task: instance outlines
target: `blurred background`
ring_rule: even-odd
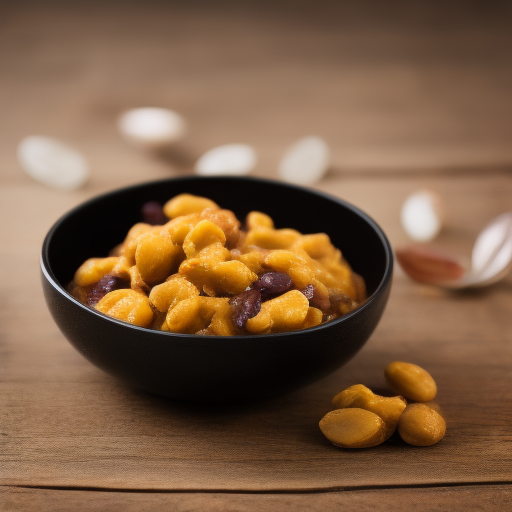
[[[438,169],[466,172],[510,169],[512,155],[512,3],[508,1],[389,1],[367,0],[352,2],[287,0],[104,1],[3,0],[0,4],[0,176],[3,184],[21,179],[14,148],[24,136],[35,134],[56,137],[82,151],[90,162],[92,176],[88,187],[97,190],[189,172],[202,152],[223,143],[242,142],[253,145],[259,157],[255,175],[275,176],[278,161],[287,146],[301,136],[315,134],[324,137],[333,151],[330,177],[358,173],[408,173]],[[189,125],[188,135],[169,157],[153,157],[127,145],[117,131],[116,120],[125,109],[143,106],[167,107],[182,113]]]
[[[264,426],[251,440],[238,419],[230,431],[224,416],[213,424],[227,434],[218,445],[208,432],[208,450],[194,439],[198,424],[211,425],[209,413],[185,414],[127,390],[92,366],[66,343],[46,308],[40,281],[39,259],[43,238],[57,219],[76,205],[100,193],[131,184],[191,174],[199,157],[211,148],[231,142],[252,145],[259,159],[252,175],[276,178],[279,162],[288,146],[301,137],[315,134],[326,140],[331,152],[330,170],[311,186],[353,203],[379,222],[394,248],[410,241],[400,222],[401,207],[412,192],[427,187],[439,195],[445,223],[434,244],[467,260],[478,233],[495,217],[512,210],[512,2],[508,0],[465,1],[399,0],[172,0],[162,1],[0,0],[0,405],[7,404],[0,415],[0,430],[12,449],[1,454],[9,480],[38,495],[41,483],[72,489],[128,488],[135,489],[191,489],[181,484],[198,468],[222,480],[235,481],[246,456],[251,478],[253,461],[284,461],[280,469],[298,490],[307,471],[338,489],[363,474],[368,489],[406,484],[411,494],[392,494],[405,504],[420,502],[414,486],[449,484],[452,490],[437,489],[444,496],[492,496],[484,504],[499,502],[492,494],[472,494],[458,483],[465,482],[481,493],[475,483],[510,483],[510,410],[502,406],[511,396],[510,324],[512,276],[478,293],[451,294],[411,282],[397,263],[390,302],[370,344],[346,367],[317,386],[275,404],[268,417],[265,407],[246,413],[248,430]],[[312,432],[331,396],[357,381],[376,389],[384,386],[382,363],[399,359],[415,362],[435,374],[450,420],[448,439],[425,460],[407,454],[377,463],[339,464],[339,458],[318,453]],[[31,134],[53,137],[80,151],[88,161],[91,179],[81,189],[66,191],[50,188],[28,177],[16,156],[20,141]],[[116,122],[125,110],[146,106],[165,107],[179,112],[189,125],[188,134],[167,152],[154,154],[131,145],[121,135]],[[185,457],[197,449],[216,458],[211,466]],[[266,462],[255,480],[271,482],[264,488],[276,490]],[[302,460],[299,472],[290,471],[289,460]],[[282,452],[292,442],[294,459]],[[227,445],[233,458],[223,467]],[[445,509],[460,509],[455,497]],[[424,489],[431,503],[434,488]],[[384,495],[372,492],[372,504]],[[296,418],[283,426],[282,417]],[[281,427],[272,439],[275,424]]]
[[[356,2],[285,0],[98,1],[6,0],[0,3],[0,200],[4,238],[30,248],[34,266],[42,239],[54,221],[73,206],[101,192],[135,183],[193,173],[198,158],[211,148],[230,143],[249,143],[257,154],[257,164],[251,174],[278,179],[278,164],[289,145],[308,134],[322,137],[330,147],[331,161],[328,173],[311,187],[332,193],[360,207],[381,224],[394,246],[409,240],[400,223],[400,208],[409,194],[426,186],[439,194],[444,213],[444,228],[436,241],[444,248],[468,255],[477,234],[493,217],[511,209],[512,125],[512,3],[508,1],[454,1],[441,3],[422,0],[363,0]],[[29,135],[51,136],[82,152],[89,164],[90,178],[84,187],[66,192],[46,187],[24,174],[16,155],[18,143]],[[181,114],[189,127],[184,138],[165,151],[155,154],[129,144],[118,131],[118,118],[129,109],[148,106],[165,107]],[[21,258],[18,250],[9,249],[7,259]],[[12,211],[17,211],[16,224],[8,221]]]

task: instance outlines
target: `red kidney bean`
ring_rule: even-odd
[[[269,272],[262,275],[256,283],[254,283],[252,287],[260,291],[264,301],[291,290],[294,286],[292,280],[288,274],[280,272]]]
[[[244,328],[247,320],[257,315],[261,308],[261,294],[259,290],[249,289],[237,295],[231,299],[230,303],[233,309],[232,318],[233,322],[240,328]]]
[[[145,203],[142,207],[141,211],[143,219],[143,222],[153,225],[162,225],[166,223],[169,219],[165,215],[161,204],[155,201],[150,201]]]
[[[309,301],[311,306],[319,309],[323,311],[327,311],[330,306],[330,302],[329,298],[321,296],[312,284],[310,284],[300,291],[306,296]]]
[[[312,284],[308,284],[304,289],[300,290],[305,296],[310,302],[313,299],[314,295],[314,288]]]
[[[107,274],[100,279],[87,294],[87,302],[89,306],[93,307],[108,293],[115,290],[124,288],[128,288],[130,284],[128,280],[113,274]]]

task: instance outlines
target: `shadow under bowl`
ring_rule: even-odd
[[[99,196],[75,208],[59,219],[49,231],[43,243],[41,259],[42,281],[46,302],[57,325],[68,340],[82,355],[99,368],[137,387],[153,393],[177,399],[211,402],[223,402],[261,398],[294,390],[325,376],[346,363],[367,341],[380,320],[389,296],[393,264],[392,250],[384,233],[372,219],[355,207],[339,199],[304,188],[257,178],[211,177],[183,177],[133,186]],[[209,197],[223,208],[233,210],[240,220],[253,210],[265,212],[273,218],[277,228],[290,227],[305,233],[326,232],[351,265],[365,279],[369,299],[357,309],[338,319],[309,329],[277,334],[221,337],[168,333],[141,328],[106,316],[80,303],[67,292],[66,288],[78,267],[88,258],[106,256],[112,248],[123,240],[130,227],[140,220],[141,206],[148,201],[165,202],[172,197],[183,192]]]

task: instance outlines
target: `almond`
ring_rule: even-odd
[[[408,245],[395,249],[397,259],[405,273],[415,281],[426,284],[438,285],[462,278],[466,274],[466,269],[461,265],[457,259],[438,250],[428,246],[420,245]]]

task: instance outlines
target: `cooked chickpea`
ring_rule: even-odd
[[[306,317],[302,326],[302,329],[313,327],[322,323],[323,315],[322,311],[317,308],[313,307],[309,307]]]
[[[258,250],[252,250],[245,254],[234,255],[234,258],[243,263],[254,272],[258,274],[263,274],[264,262],[266,254],[266,251]]]
[[[155,232],[155,228],[149,224],[143,223],[137,223],[130,229],[124,241],[121,245],[119,249],[120,254],[126,258],[130,265],[135,264],[135,253],[137,246],[137,241],[140,236],[146,233],[151,232]]]
[[[232,319],[232,310],[228,301],[224,301],[216,305],[216,309],[206,333],[209,334],[224,336],[231,336],[237,334],[237,330],[234,325]]]
[[[83,287],[96,283],[105,275],[111,271],[119,261],[119,257],[108,257],[104,258],[91,258],[84,262],[75,273],[74,281],[78,286]]]
[[[207,317],[201,314],[202,297],[198,296],[179,301],[174,308],[171,308],[166,317],[167,326],[171,332],[184,333],[195,333],[207,327],[212,317]]]
[[[180,301],[175,307],[170,309],[166,318],[167,326],[171,332],[175,332],[189,334],[193,334],[208,328],[216,312],[229,302],[227,298],[218,298],[197,296],[192,298]]]
[[[245,265],[241,261],[229,261],[221,262],[212,267],[209,276],[210,283],[209,288],[213,290],[218,295],[235,295],[243,291],[257,280],[258,276],[254,273]]]
[[[188,280],[180,276],[173,276],[172,278],[161,284],[154,286],[151,290],[149,297],[150,303],[161,312],[166,312],[173,307],[179,302],[183,300],[193,298],[199,295],[199,290]]]
[[[170,275],[174,265],[177,263],[178,256],[180,251],[178,246],[173,243],[170,236],[164,234],[158,235],[151,233],[147,233],[139,236],[135,256],[135,262],[142,279],[149,284],[155,284],[164,280]]]
[[[218,242],[219,243],[214,243],[202,249],[197,253],[195,257],[191,258],[186,261],[191,261],[197,259],[209,262],[210,266],[218,263],[227,261],[231,259],[231,253],[222,243]]]
[[[166,216],[172,219],[177,217],[184,216],[196,213],[201,213],[204,209],[209,208],[215,209],[219,207],[215,202],[207,198],[184,193],[174,197],[164,205],[163,210]]]
[[[117,319],[122,320],[141,327],[148,327],[151,323],[153,319],[153,312],[149,304],[149,300],[146,296],[131,289],[119,289],[111,292],[105,295],[98,303],[96,307],[97,310]]]
[[[317,260],[328,257],[332,257],[337,249],[332,244],[328,235],[324,233],[317,233],[319,234],[303,235],[293,245],[293,249],[301,249],[310,257]]]
[[[355,289],[358,278],[325,233],[304,235],[295,229],[285,228],[276,229],[272,217],[254,210],[247,215],[244,228],[232,211],[220,208],[215,202],[207,198],[185,193],[168,200],[155,223],[148,215],[129,230],[123,242],[115,247],[107,258],[91,258],[80,266],[68,288],[75,297],[87,305],[116,318],[142,326],[164,331],[192,334],[211,334],[221,336],[274,333],[311,328],[347,313],[358,306]]]
[[[272,299],[262,304],[260,312],[254,317],[248,320],[246,326],[247,330],[252,333],[279,332],[294,330],[301,328],[306,318],[309,311],[309,303],[305,296],[297,290],[292,290],[274,299]]]
[[[227,246],[230,247],[236,247],[240,236],[240,223],[232,211],[223,209],[207,208],[200,213],[200,218],[204,220],[208,220],[220,227],[224,233]]]
[[[174,243],[182,246],[185,239],[188,234],[197,224],[200,220],[200,214],[195,213],[188,215],[175,218],[170,221],[160,228],[160,232],[167,232],[171,237]]]
[[[183,249],[188,259],[199,255],[197,254],[210,245],[219,244],[223,246],[226,241],[226,236],[220,227],[208,220],[202,220],[190,230],[183,242]]]
[[[214,244],[202,250],[196,258],[187,259],[180,265],[179,274],[185,277],[199,289],[209,293],[207,295],[232,294],[240,293],[258,278],[249,268],[239,261],[235,260],[227,261],[229,255],[229,251],[223,247]]]
[[[246,225],[248,230],[252,230],[260,227],[272,229],[274,228],[274,223],[271,217],[264,213],[256,211],[252,211],[247,215],[246,220]]]
[[[134,265],[129,269],[130,287],[131,289],[140,293],[144,293],[148,292],[150,288],[148,284],[142,279],[140,272],[136,265]]]
[[[287,249],[301,236],[298,231],[291,229],[281,229],[277,230],[264,227],[256,227],[248,232],[245,242],[246,246],[257,246],[266,249]]]
[[[119,256],[117,262],[114,266],[111,271],[111,273],[115,275],[124,277],[124,278],[128,279],[129,277],[130,268],[131,268],[129,260],[124,256]]]

